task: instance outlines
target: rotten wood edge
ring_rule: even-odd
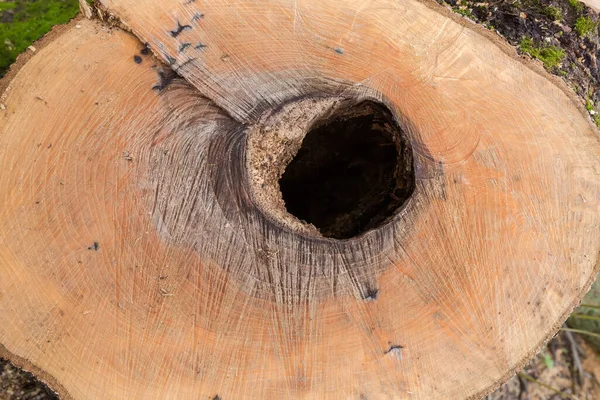
[[[600,140],[600,132],[593,122],[584,106],[582,99],[575,93],[561,77],[552,74],[545,70],[541,62],[524,55],[519,55],[514,47],[498,34],[467,18],[455,13],[447,7],[438,3],[434,0],[416,0],[421,4],[485,38],[495,45],[505,54],[552,83],[566,95],[576,107]],[[563,323],[579,304],[595,280],[600,270],[600,249],[598,249],[599,260],[595,266],[592,274],[579,293],[542,340],[513,367],[499,379],[485,389],[465,399],[467,400],[479,400],[492,393],[527,365],[558,332]],[[0,81],[0,104],[2,104],[10,89],[12,80],[16,77],[23,66],[38,52],[73,27],[80,21],[86,17],[80,13],[66,24],[54,26],[50,32],[34,42],[36,52],[26,51],[18,56],[5,75]],[[74,400],[67,390],[55,378],[27,360],[12,353],[0,343],[0,357],[7,359],[15,366],[33,374],[37,379],[47,385],[49,389],[57,394],[61,400]],[[91,6],[96,13],[91,19],[97,19],[109,26],[121,29],[135,36],[129,28],[111,14],[108,21],[101,17],[108,12],[101,5],[94,2]]]

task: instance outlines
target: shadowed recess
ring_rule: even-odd
[[[314,225],[324,236],[339,239],[347,239],[382,225],[404,204],[414,191],[414,176],[412,151],[393,115],[384,105],[370,101],[365,102],[339,110],[333,115],[314,124],[306,135],[299,150],[294,158],[288,165],[279,183],[287,211],[298,218]]]

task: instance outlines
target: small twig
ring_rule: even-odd
[[[573,395],[559,391],[559,390],[554,388],[539,381],[527,374],[523,372],[519,372],[517,375],[520,377],[547,389],[562,397],[569,399],[577,400],[581,400],[579,398]]]
[[[574,318],[591,320],[600,321],[600,317],[596,316],[581,314],[572,314],[571,317]]]
[[[573,375],[576,375],[576,381],[579,386],[583,385],[584,372],[576,342],[571,331],[565,331],[564,335],[569,343],[572,355],[574,371]],[[568,328],[565,323],[562,328]]]
[[[528,385],[527,380],[518,374],[517,377],[519,381],[519,387],[520,385],[518,399],[521,400],[522,400],[523,395],[527,395]]]
[[[571,332],[575,333],[584,334],[589,336],[596,337],[600,338],[600,334],[595,333],[583,330],[570,328],[560,328],[560,330],[567,332]]]
[[[586,304],[580,304],[580,307],[584,307],[591,308],[600,309],[600,305]]]
[[[553,361],[554,360],[556,360],[557,340],[552,340],[550,343],[550,349]]]

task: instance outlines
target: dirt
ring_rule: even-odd
[[[12,365],[0,357],[0,400],[58,400],[58,398],[49,388],[39,381],[31,374],[17,368]]]

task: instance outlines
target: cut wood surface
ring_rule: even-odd
[[[597,12],[600,11],[600,0],[583,0],[582,2],[584,3],[595,11]]]
[[[93,20],[80,19],[47,38],[34,56],[0,83],[6,90],[0,98],[0,254],[0,355],[37,374],[65,399],[448,399],[481,398],[515,373],[550,339],[589,287],[600,267],[600,143],[597,132],[566,86],[519,58],[491,35],[452,16],[435,4],[412,1],[263,1],[103,0]],[[389,132],[397,149],[410,149],[414,188],[401,208],[368,231],[338,240],[284,211],[277,180],[301,144],[304,132],[337,114],[339,122],[373,113],[379,130]],[[270,175],[261,170],[266,164],[280,172]]]

